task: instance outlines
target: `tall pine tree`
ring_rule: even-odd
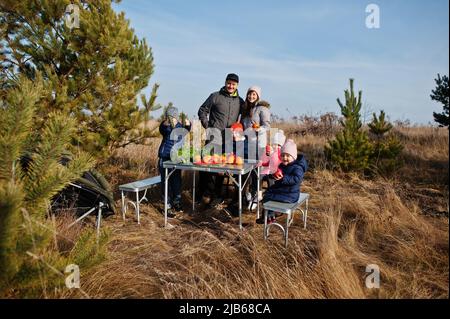
[[[155,103],[157,85],[153,89],[152,94],[148,100],[143,97],[143,108],[138,107],[136,98],[140,91],[146,87],[154,70],[152,53],[145,41],[138,39],[123,12],[117,13],[112,9],[111,0],[88,1],[84,0],[0,0],[0,74],[1,96],[14,79],[21,74],[34,81],[37,71],[43,74],[44,83],[36,115],[37,123],[42,129],[49,118],[50,113],[56,111],[76,119],[77,134],[73,136],[72,145],[78,145],[99,158],[107,152],[129,143],[143,141],[152,131],[143,125],[141,130],[134,130],[148,117],[148,112],[158,108]],[[79,16],[79,25],[71,24],[72,20],[77,12]],[[69,3],[79,10],[66,13]]]
[[[334,140],[329,141],[325,148],[327,156],[335,166],[346,172],[352,171],[363,172],[369,167],[369,159],[372,151],[372,147],[369,141],[367,133],[362,130],[361,116],[360,114],[362,102],[362,91],[359,91],[358,96],[355,95],[354,88],[354,80],[350,78],[350,90],[345,90],[345,104],[342,103],[338,97],[337,101],[340,107],[343,118],[340,122],[343,128],[343,130],[337,134]]]

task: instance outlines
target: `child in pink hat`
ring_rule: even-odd
[[[286,203],[294,203],[299,200],[300,192],[300,186],[308,166],[306,159],[303,154],[297,154],[297,146],[293,140],[288,139],[281,148],[281,162],[278,169],[272,176],[275,180],[274,184],[269,187],[264,195],[263,202],[274,201]],[[268,223],[273,223],[275,220],[275,212],[271,211],[268,211]],[[264,217],[257,219],[257,223],[264,223]]]

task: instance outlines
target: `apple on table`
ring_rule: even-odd
[[[203,158],[203,162],[207,164],[211,163],[212,158],[211,155],[204,155]]]
[[[234,164],[235,160],[235,155],[233,154],[229,154],[227,158],[227,162],[225,163],[230,164]]]
[[[240,165],[244,164],[244,159],[242,157],[238,156],[236,156],[235,159],[235,163],[236,165]]]

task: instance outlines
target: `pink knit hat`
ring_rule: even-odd
[[[252,86],[248,89],[247,94],[248,96],[248,93],[252,91],[256,92],[258,96],[258,100],[262,99],[261,98],[261,88],[257,86]]]
[[[292,156],[296,161],[297,157],[297,146],[293,140],[292,139],[288,139],[282,147],[281,150],[281,154],[286,153]]]

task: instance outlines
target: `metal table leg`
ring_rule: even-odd
[[[285,238],[285,246],[287,249],[288,243],[288,232],[290,223],[291,215],[292,214],[294,214],[294,212],[289,213],[286,217],[287,217],[286,220]]]
[[[125,198],[124,193],[125,192],[121,191],[121,195],[122,211],[122,215],[124,222],[125,220]]]
[[[260,217],[260,203],[259,199],[260,187],[260,167],[258,164],[257,169],[257,202],[257,219],[261,218]]]
[[[168,174],[168,170],[169,169],[165,168],[165,179],[164,183],[165,187],[164,206],[164,227],[168,226],[167,225],[168,218],[167,215],[167,210],[168,192],[168,178],[169,178]]]
[[[139,208],[140,204],[139,197],[139,193],[137,190],[136,195],[136,212],[137,216],[138,224],[140,224],[140,206]]]
[[[100,231],[101,222],[102,214],[102,208],[103,204],[101,201],[99,204],[97,220],[97,240],[99,239]]]
[[[83,219],[93,212],[97,207],[94,207],[92,208],[84,214],[78,218],[73,222],[70,224],[69,224],[67,228],[69,228]]]
[[[307,222],[308,208],[308,200],[310,199],[306,199],[306,207],[304,215],[304,229],[306,229]]]
[[[239,190],[238,194],[239,198],[239,225],[241,231],[242,229],[242,174],[239,174]]]
[[[268,231],[267,218],[268,213],[266,209],[264,209],[264,240],[267,240],[268,235]]]
[[[193,172],[193,188],[192,205],[192,211],[194,214],[195,208],[195,191],[196,191],[195,187],[196,181],[195,170],[191,171]]]
[[[242,224],[242,192],[251,175],[252,171],[250,171],[243,185],[242,180],[242,175],[241,173],[237,174],[238,176],[238,182],[229,171],[226,171],[226,173],[233,182],[238,188],[238,195],[239,201],[238,199],[239,205],[239,226],[241,231],[243,229]]]

